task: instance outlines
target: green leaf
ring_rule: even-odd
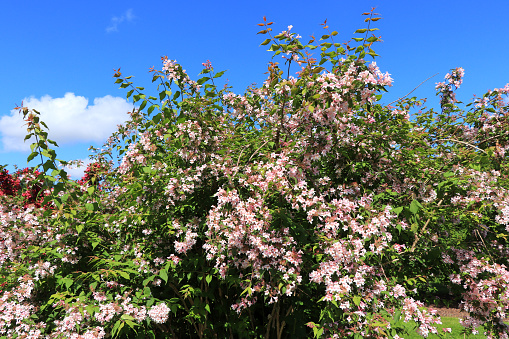
[[[251,296],[253,292],[252,291],[251,287],[249,286],[239,295],[241,296],[247,293],[250,297]]]
[[[270,43],[272,39],[270,38],[266,39],[259,45],[266,45]]]
[[[201,85],[207,81],[210,80],[210,77],[203,77],[199,79],[198,78],[197,83],[199,85]]]
[[[148,114],[151,114],[154,109],[159,107],[158,105],[154,104],[155,105],[151,105],[147,110]]]
[[[215,75],[214,74],[213,78],[218,78],[222,76],[226,71],[226,70],[219,72]]]
[[[135,320],[135,318],[130,315],[124,313],[121,317],[122,320]]]
[[[355,33],[364,33],[368,31],[368,29],[359,29],[354,32]]]
[[[100,244],[101,240],[98,240],[96,239],[92,241],[91,244],[93,249],[95,249],[97,246],[98,245]]]
[[[125,323],[128,324],[129,327],[133,329],[135,329],[133,328],[140,325],[130,320],[125,320]]]
[[[326,69],[323,67],[316,67],[313,69],[313,73],[319,73],[324,70]],[[315,98],[316,94],[315,96],[312,97]],[[319,96],[319,93],[318,94]]]
[[[112,330],[112,336],[115,338],[119,334],[121,329],[122,329],[124,325],[124,321],[118,320],[115,324]]]
[[[65,285],[67,289],[69,289],[73,283],[73,280],[69,278],[63,278],[59,281],[61,281],[61,283]]]
[[[168,278],[167,270],[166,269],[162,269],[159,274],[159,275],[165,282],[166,284],[168,280]]]
[[[38,152],[34,152],[30,154],[27,158],[27,162],[29,162],[35,158],[38,154]]]
[[[401,317],[401,310],[397,309],[399,310],[396,310],[396,311],[393,318],[395,322],[395,323],[399,322],[399,321]]]
[[[419,210],[420,209],[419,206],[423,207],[422,206],[418,201],[414,200],[413,200],[410,205],[409,209],[411,213],[416,214]]]
[[[448,177],[454,176],[455,175],[454,172],[447,172],[442,175],[447,178]]]
[[[417,231],[419,227],[420,226],[416,223],[412,223],[410,228],[413,233],[417,232]]]
[[[398,215],[403,211],[403,207],[399,206],[401,207],[399,207],[392,209],[392,212]]]
[[[43,167],[42,165],[43,169],[44,174],[45,173],[50,169],[55,169],[55,167],[52,161],[49,160],[49,161],[44,162]]]
[[[313,332],[315,337],[317,338],[322,336],[324,329],[323,327],[317,328],[319,327],[313,327]]]
[[[147,286],[150,282],[154,281],[155,277],[156,276],[150,276],[150,277],[144,280],[143,282],[143,286]],[[149,289],[148,291],[150,291]]]
[[[92,316],[93,316],[93,315],[97,309],[98,311],[99,309],[99,308],[93,305],[87,305],[85,308],[88,313]]]
[[[268,51],[277,51],[280,47],[280,45],[274,44],[272,44]]]

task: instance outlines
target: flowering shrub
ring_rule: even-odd
[[[0,173],[0,196],[7,195],[11,196],[15,194],[20,188],[20,181],[19,179],[15,179],[10,175],[8,170],[3,169]]]
[[[105,170],[104,166],[97,162],[92,163],[88,164],[83,176],[78,182],[80,185],[89,187],[92,186],[96,186],[100,187],[101,176],[102,176],[101,172]]]
[[[367,14],[368,28],[357,30],[353,43],[336,43],[334,30],[303,45],[301,37],[289,29],[273,36],[270,21],[261,23],[270,51],[283,58],[284,67],[274,60],[269,63],[267,80],[259,87],[250,87],[242,96],[216,84],[224,72],[216,73],[210,61],[204,62],[203,77],[193,82],[179,63],[164,57],[162,71],[152,69],[153,81],[159,84],[158,97],[148,96],[118,71],[114,77],[140,107],[131,112],[131,119],[110,137],[104,151],[80,183],[69,180],[60,166],[36,112],[21,107],[31,134],[38,138],[30,157],[47,157],[37,178],[46,185],[48,210],[36,205],[14,208],[5,201],[0,212],[2,238],[0,335],[6,338],[75,338],[134,337],[146,338],[215,337],[278,338],[286,337],[367,338],[400,338],[406,331],[402,323],[413,320],[422,337],[435,332],[441,318],[420,300],[434,282],[447,287],[471,315],[462,322],[470,332],[483,323],[490,337],[508,337],[503,321],[508,307],[507,238],[509,219],[508,169],[505,152],[508,148],[508,107],[501,96],[509,94],[509,86],[489,92],[466,112],[460,109],[453,93],[460,85],[464,70],[456,68],[437,88],[442,111],[425,110],[422,99],[402,98],[392,107],[377,103],[393,79],[365,57],[377,57],[371,45],[379,40],[370,24],[380,19],[372,12]],[[411,121],[409,112],[421,108]]]
[[[27,208],[30,206],[40,207],[44,205],[45,209],[50,208],[49,204],[44,204],[45,197],[49,196],[49,190],[43,190],[44,184],[44,180],[40,178],[42,173],[36,169],[26,168],[22,170],[18,170],[11,175],[4,169],[0,174],[0,196],[16,197],[15,199],[20,208]]]

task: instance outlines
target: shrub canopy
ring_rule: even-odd
[[[247,338],[352,337],[397,338],[405,333],[404,322],[415,321],[419,334],[435,333],[440,317],[423,305],[443,297],[459,302],[471,314],[463,322],[469,332],[482,324],[492,336],[508,336],[502,321],[509,306],[507,259],[509,222],[508,141],[508,105],[501,98],[509,93],[509,86],[491,91],[462,109],[454,94],[464,74],[461,68],[454,69],[437,88],[441,110],[425,109],[424,100],[401,98],[391,106],[378,103],[393,79],[365,58],[377,57],[371,45],[380,40],[371,24],[380,18],[372,12],[366,14],[367,28],[357,30],[354,42],[338,43],[324,22],[325,35],[306,44],[290,28],[273,36],[271,23],[264,20],[261,33],[269,37],[261,43],[274,54],[264,83],[239,95],[217,84],[224,72],[216,72],[209,61],[204,63],[201,78],[193,82],[179,63],[164,57],[162,71],[151,70],[159,93],[150,97],[117,70],[115,79],[139,107],[131,111],[131,119],[114,133],[80,182],[71,181],[61,167],[45,128],[36,111],[21,108],[28,125],[29,136],[37,136],[29,160],[45,156],[33,178],[0,176],[1,265],[0,334],[7,338],[77,338],[130,337],[176,338],[243,337]],[[15,186],[34,187],[35,181],[41,185],[38,204],[24,202]]]

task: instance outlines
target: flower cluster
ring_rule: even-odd
[[[464,74],[463,68],[459,67],[446,74],[445,78],[447,82],[441,82],[437,83],[435,87],[437,91],[437,95],[440,95],[441,99],[440,103],[443,108],[447,104],[453,104],[457,101],[455,95],[454,89],[451,87],[454,86],[457,90],[462,83]]]

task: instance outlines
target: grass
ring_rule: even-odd
[[[483,326],[478,328],[479,334],[475,335],[471,334],[461,334],[464,328],[459,322],[459,318],[451,317],[441,317],[442,323],[441,325],[437,325],[438,333],[445,334],[445,338],[456,339],[471,338],[482,339],[487,337],[483,334],[484,330]],[[406,323],[406,327],[408,331],[408,335],[401,336],[406,339],[411,339],[424,338],[416,333],[415,323]],[[439,336],[431,333],[427,338],[432,339],[440,338]],[[446,333],[441,330],[444,328],[452,328],[452,333]]]

